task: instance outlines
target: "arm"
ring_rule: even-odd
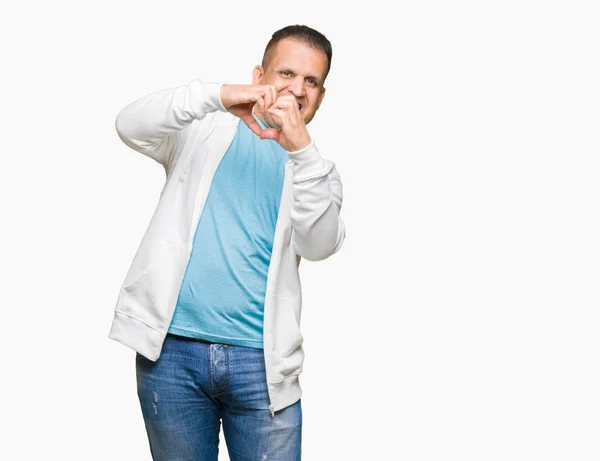
[[[300,150],[288,154],[293,163],[293,203],[291,211],[291,219],[293,227],[292,238],[292,243],[297,254],[308,260],[315,261],[323,260],[337,252],[341,248],[346,232],[345,225],[340,215],[343,198],[343,191],[340,176],[332,162],[321,157],[315,144],[312,140],[308,146]]]
[[[195,120],[201,120],[209,113],[218,110],[227,112],[220,99],[220,88],[223,83],[203,83],[199,80],[193,80],[190,84],[156,92],[145,96],[129,104],[120,111],[116,118],[115,127],[120,138],[129,147],[153,159],[167,168],[172,154],[176,145],[181,143],[185,134],[183,130]]]

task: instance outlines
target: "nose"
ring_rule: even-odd
[[[298,76],[291,82],[288,88],[297,98],[301,97],[305,95],[305,86],[304,78],[300,76]]]

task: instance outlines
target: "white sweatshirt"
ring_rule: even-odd
[[[229,113],[220,100],[220,89],[223,83],[205,83],[194,79],[189,84],[147,95],[123,108],[116,118],[116,130],[124,144],[164,165],[166,180],[157,206],[132,262],[119,293],[109,338],[120,342],[154,362],[158,359],[172,318],[191,251],[195,231],[206,200],[214,173],[233,139],[240,119]],[[325,259],[339,250],[345,238],[345,226],[340,214],[342,203],[342,185],[334,163],[321,157],[313,140],[310,145],[298,151],[288,153],[290,160],[286,163],[285,176],[267,279],[264,310],[263,346],[271,414],[296,402],[302,395],[299,378],[304,362],[303,337],[300,328],[302,301],[298,267],[301,257],[313,261]]]

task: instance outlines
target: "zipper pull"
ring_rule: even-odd
[[[269,407],[271,414],[272,417],[274,417],[274,410],[272,405],[269,406]]]

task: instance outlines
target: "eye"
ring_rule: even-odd
[[[287,76],[291,76],[292,74],[292,72],[285,70],[283,71],[281,71],[280,74]]]
[[[317,82],[313,79],[309,78],[310,79],[307,79],[311,85],[316,86],[317,86]]]

